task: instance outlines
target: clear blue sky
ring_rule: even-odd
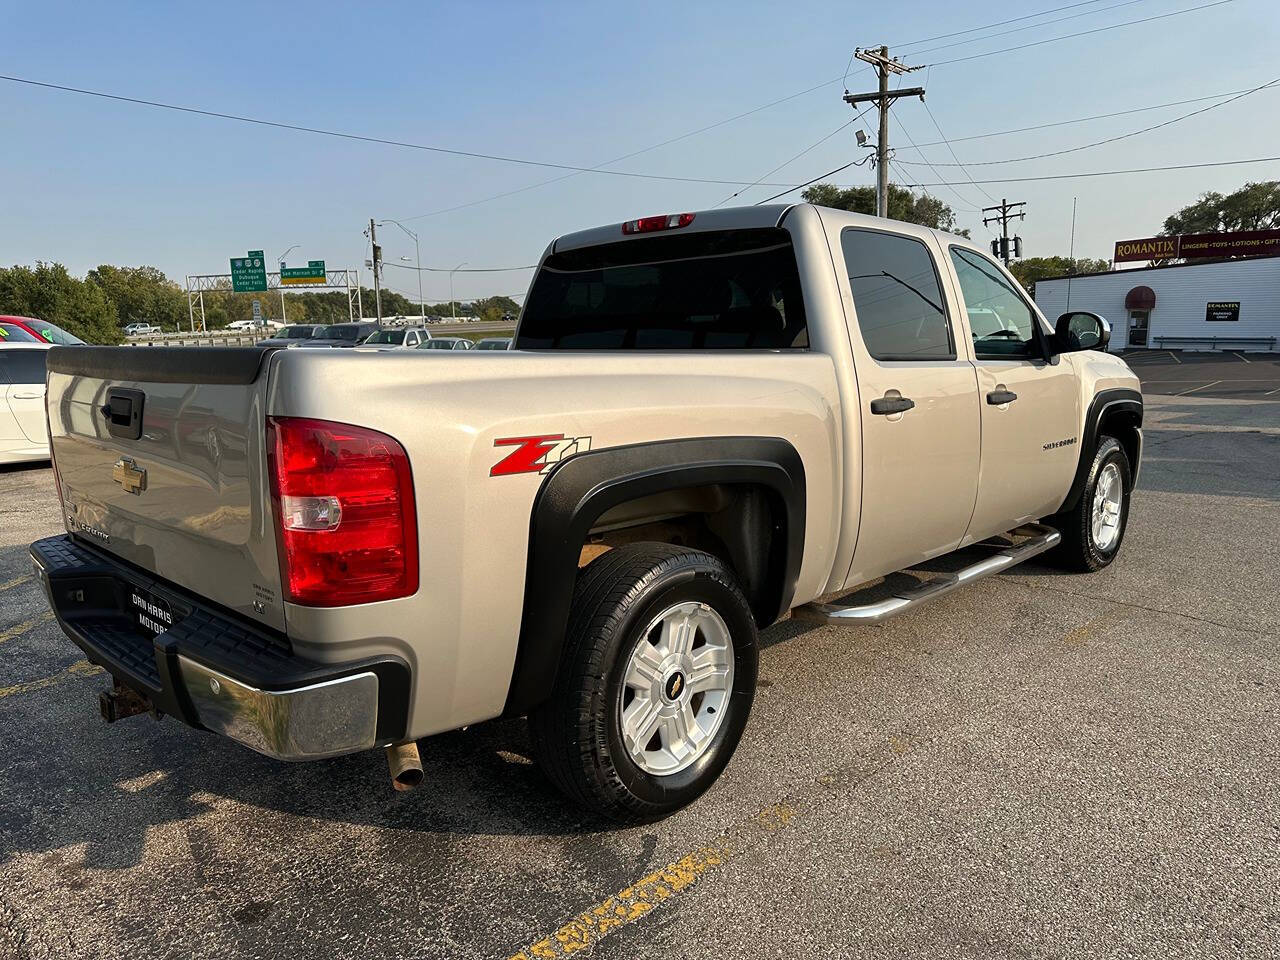
[[[1190,7],[1206,0],[1107,0],[1048,15],[1075,19],[915,56],[914,51],[980,34],[903,47],[913,41],[1064,5],[1068,0],[887,4],[722,2],[621,4],[499,3],[445,4],[35,3],[0,0],[6,40],[0,73],[281,121],[455,148],[585,165],[606,161],[842,75],[853,46],[888,43],[909,62],[933,62]],[[61,261],[78,274],[100,263],[156,265],[172,276],[226,271],[228,258],[259,247],[272,257],[298,242],[290,262],[323,258],[333,267],[363,263],[367,217],[408,218],[555,177],[558,172],[269,129],[0,82],[0,264]],[[1272,0],[1238,0],[1212,9],[915,73],[945,134],[956,137],[1249,88],[1280,77],[1280,7]],[[423,264],[501,266],[533,262],[553,235],[602,222],[715,205],[736,188],[583,175],[456,212],[407,221],[421,235]],[[1167,214],[1207,190],[1229,190],[1248,180],[1280,178],[1280,162],[1243,167],[985,187],[992,197],[1027,201],[1026,255],[1066,253],[1073,195],[1079,197],[1076,254],[1107,257],[1115,240],[1154,234]],[[753,181],[850,118],[838,82],[769,110],[617,164],[615,170]],[[1279,86],[1160,131],[1066,156],[969,170],[978,179],[1280,155]],[[1127,132],[1203,106],[1192,105],[954,145],[961,161],[975,162],[1061,149]],[[768,178],[798,183],[859,155],[851,127]],[[524,291],[528,273],[457,276],[458,297]],[[940,139],[921,103],[904,99],[895,110],[912,139]],[[959,209],[991,202],[972,185],[929,188]],[[391,226],[383,234],[386,257],[413,256],[412,241]],[[895,167],[895,181],[938,180],[927,167]],[[446,298],[448,277],[427,275],[425,297]],[[390,286],[414,294],[412,272],[387,270]],[[872,89],[870,70],[855,62],[849,89]],[[836,177],[841,184],[871,182],[865,166]],[[962,212],[959,222],[985,238],[979,216]],[[924,150],[935,163],[953,161],[944,145]],[[776,191],[755,187],[741,197],[751,203]],[[938,167],[945,179],[965,179],[956,168]],[[893,127],[894,146],[907,146],[901,127]]]

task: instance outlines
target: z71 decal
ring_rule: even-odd
[[[562,434],[494,439],[494,447],[516,447],[490,469],[490,477],[527,473],[547,473],[564,458],[577,453],[590,451],[592,437],[566,437]]]

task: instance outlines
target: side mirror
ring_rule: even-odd
[[[1063,352],[1072,352],[1084,350],[1095,350],[1106,351],[1110,340],[1111,328],[1107,320],[1098,314],[1085,311],[1076,311],[1062,314],[1058,319],[1055,326],[1056,338]]]

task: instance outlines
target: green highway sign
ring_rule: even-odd
[[[266,265],[263,250],[250,250],[244,258],[230,258],[233,292],[267,291]]]
[[[280,285],[290,285],[323,284],[326,279],[326,269],[324,260],[311,260],[306,267],[288,268],[281,262],[280,269]]]

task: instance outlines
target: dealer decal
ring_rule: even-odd
[[[562,434],[494,439],[494,447],[515,447],[490,469],[490,476],[498,476],[528,473],[548,473],[563,459],[574,454],[589,451],[591,447],[591,437],[566,437]]]

